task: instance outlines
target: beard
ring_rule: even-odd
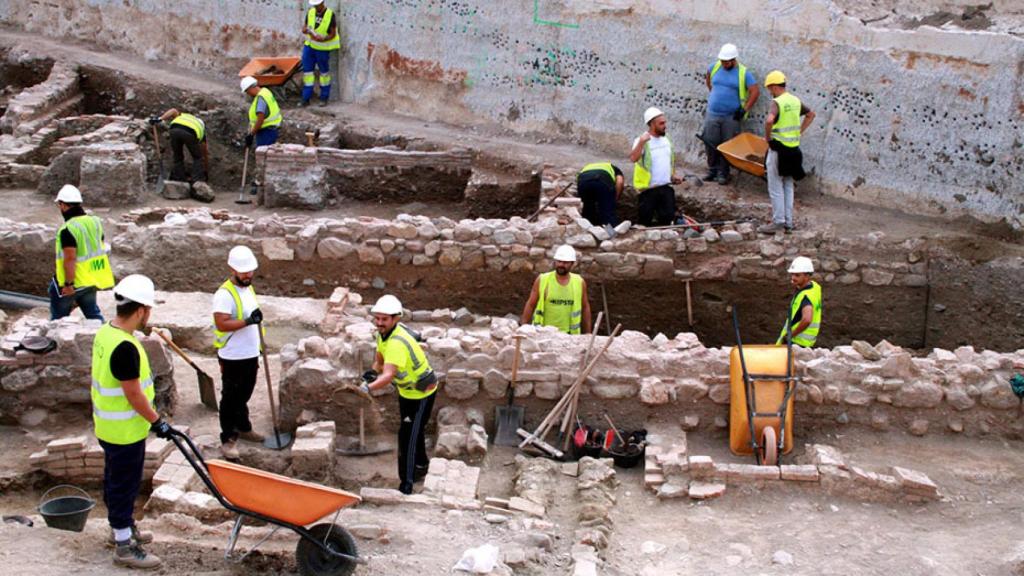
[[[570,271],[569,268],[563,267],[556,267],[556,273],[560,276],[564,276],[568,275]]]
[[[235,284],[243,287],[247,287],[251,285],[252,280],[250,279],[243,280],[239,276],[235,275],[233,279]]]

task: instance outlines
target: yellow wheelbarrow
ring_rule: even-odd
[[[764,138],[748,132],[744,132],[729,140],[717,146],[717,149],[734,168],[764,179],[766,172],[765,165],[768,145]]]

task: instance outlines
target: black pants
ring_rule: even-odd
[[[219,416],[221,431],[220,438],[222,443],[238,438],[239,433],[248,432],[252,430],[247,403],[251,397],[256,383],[259,366],[258,356],[250,359],[236,360],[219,359],[222,376],[222,386]]]
[[[610,182],[607,174],[602,171],[592,170],[579,175],[577,184],[578,194],[583,203],[582,216],[595,225],[600,226],[608,224],[613,226],[617,224],[615,189],[614,183]]]
[[[431,414],[436,392],[427,397],[419,400],[407,399],[399,396],[400,417],[401,421],[398,436],[398,470],[400,481],[400,491],[407,494],[411,493],[417,467],[424,471],[430,463],[426,453],[425,438],[425,430]]]
[[[639,224],[645,226],[652,226],[656,221],[658,225],[670,225],[674,223],[676,208],[676,203],[674,189],[669,185],[663,185],[654,188],[650,188],[640,193],[638,198]]]
[[[184,150],[187,146],[192,162],[192,182],[205,181],[205,174],[202,161],[202,154],[198,137],[194,131],[184,126],[175,125],[170,128],[169,132],[170,142],[173,154],[173,167],[170,179],[176,181],[187,181],[184,159]]]
[[[102,440],[98,440],[104,452],[104,502],[108,509],[108,522],[113,529],[131,528],[134,524],[133,514],[134,504],[142,483],[145,457],[145,439],[135,443],[126,445],[111,444]]]

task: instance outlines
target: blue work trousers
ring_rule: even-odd
[[[56,285],[56,280],[51,278],[48,288],[48,292],[50,299],[50,305],[51,319],[54,320],[69,316],[76,305],[80,307],[85,317],[89,319],[96,319],[105,321],[97,304],[97,291],[95,287],[87,287],[77,288],[73,296],[64,296],[60,295],[60,288]]]
[[[314,90],[315,70],[319,70],[320,99],[325,102],[329,100],[331,88],[331,79],[329,65],[331,51],[314,49],[309,46],[304,46],[302,53],[303,83],[302,100],[307,103],[311,100]]]

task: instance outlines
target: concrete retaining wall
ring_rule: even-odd
[[[706,95],[702,74],[723,41],[735,42],[758,79],[775,67],[788,73],[791,89],[820,115],[804,139],[807,160],[819,177],[817,187],[828,193],[911,211],[1009,221],[1019,227],[1024,206],[1017,182],[1024,164],[1021,84],[1012,80],[1024,69],[1024,40],[1008,34],[922,27],[912,31],[869,27],[824,0],[786,2],[725,0],[709,4],[656,0],[534,0],[445,2],[350,0],[343,6],[344,52],[339,79],[345,100],[369,103],[424,117],[457,122],[495,121],[521,131],[563,132],[601,146],[615,156],[624,156],[631,137],[642,131],[640,114],[647,105],[660,105],[670,115],[670,133],[688,161],[700,162],[699,151],[690,135],[699,131]],[[102,43],[180,65],[220,69],[233,75],[251,55],[290,54],[299,51],[300,0],[228,0],[217,7],[195,0],[56,0],[52,2],[0,0],[0,21],[35,32]],[[764,98],[745,128],[757,131],[767,106]],[[62,17],[51,18],[54,4]]]

